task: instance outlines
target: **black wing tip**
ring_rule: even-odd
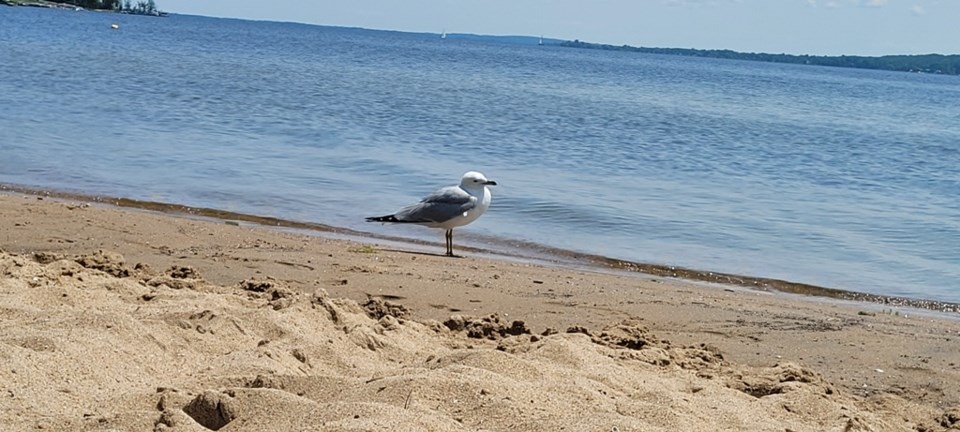
[[[371,217],[367,217],[366,220],[368,222],[401,222],[394,216],[396,215],[386,215],[388,216]]]

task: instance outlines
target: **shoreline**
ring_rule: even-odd
[[[467,246],[457,246],[464,250],[496,258],[531,261],[551,265],[581,267],[587,269],[623,271],[643,275],[740,287],[753,290],[792,294],[803,296],[869,303],[890,307],[906,307],[948,314],[960,314],[960,302],[956,302],[886,295],[834,288],[770,278],[700,270],[684,267],[639,262],[557,248],[526,241],[513,241],[515,252]],[[180,216],[197,217],[223,221],[245,222],[265,227],[297,230],[316,235],[336,235],[350,240],[368,243],[379,240],[420,246],[433,245],[433,242],[395,236],[382,235],[314,222],[303,222],[215,209],[118,197],[101,196],[0,183],[0,194],[23,194],[150,211],[175,217]]]
[[[87,8],[67,3],[63,3],[41,0],[0,0],[0,5],[15,7],[30,7],[46,9],[51,9],[75,11],[80,11],[99,12],[112,13],[130,15],[153,16],[158,17],[167,17],[169,13],[158,10],[152,13],[148,12],[141,12],[126,10],[120,10],[93,8]]]

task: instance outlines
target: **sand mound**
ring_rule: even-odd
[[[626,320],[595,331],[580,327],[534,335],[521,321],[503,322],[498,316],[478,317],[453,316],[445,322],[409,320],[405,307],[373,297],[364,304],[330,297],[324,290],[302,294],[271,278],[243,281],[234,287],[208,284],[195,269],[175,266],[157,275],[145,266],[129,265],[117,254],[103,251],[73,258],[47,253],[23,256],[0,252],[0,422],[6,430],[119,430],[195,431],[300,430],[361,431],[373,430],[642,431],[754,430],[759,431],[909,431],[960,428],[960,411],[937,412],[890,395],[868,401],[845,393],[802,365],[787,363],[768,368],[748,368],[726,361],[718,350],[708,345],[676,346],[651,334],[639,319]]]

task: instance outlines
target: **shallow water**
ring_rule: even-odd
[[[758,276],[872,293],[960,301],[960,127],[960,81],[957,77],[759,63],[476,42],[414,34],[184,16],[166,18],[0,7],[0,75],[0,122],[0,183],[200,206],[442,242],[442,233],[424,228],[365,224],[362,217],[389,213],[475,168],[498,181],[491,210],[478,221],[457,231],[456,242],[495,248],[526,242],[623,259]]]

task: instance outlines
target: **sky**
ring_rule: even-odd
[[[960,0],[269,0],[154,0],[161,11],[185,14],[432,33],[468,33],[490,35],[524,35],[618,45],[672,48],[725,49],[747,52],[823,55],[960,54]]]

